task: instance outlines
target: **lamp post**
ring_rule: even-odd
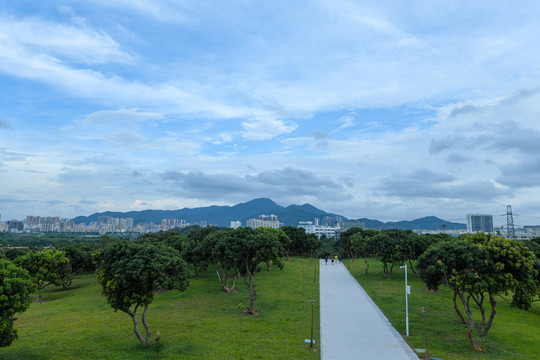
[[[426,318],[426,308],[424,307],[420,308],[422,309],[424,317],[424,321],[425,339],[425,354],[424,359],[427,360],[429,359],[428,353],[427,336]]]
[[[404,268],[405,270],[405,288],[406,308],[406,336],[409,336],[409,326],[408,307],[408,296],[410,293],[410,288],[407,284],[407,265],[403,265],[405,266],[400,266],[400,268]]]
[[[312,350],[313,352],[314,348],[313,330],[314,328],[314,305],[315,301],[313,300],[311,300],[312,312],[311,329],[311,333],[310,350]]]

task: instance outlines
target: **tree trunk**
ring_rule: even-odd
[[[468,328],[467,332],[470,343],[474,350],[478,352],[482,352],[483,350],[482,346],[483,336],[480,336],[481,330],[484,326],[481,324],[476,324],[470,307],[470,299],[473,298],[482,313],[483,322],[485,318],[484,311],[482,305],[483,299],[479,300],[469,293],[466,301],[463,293],[458,293],[461,302],[467,315],[467,320]],[[476,338],[474,333],[476,329],[478,333],[478,338]]]
[[[392,262],[389,272],[388,280],[390,279],[392,274],[393,270],[395,264],[393,263]]]
[[[193,264],[194,266],[195,272],[195,276],[193,277],[198,278],[199,278],[199,270],[197,266],[197,264]]]
[[[266,262],[267,267],[267,271],[270,271],[271,269],[271,265],[272,265],[271,261],[267,261],[269,262]]]
[[[134,310],[135,311],[132,311],[128,309],[122,309],[120,310],[126,313],[132,317],[132,319],[134,326],[134,332],[137,337],[141,343],[141,344],[146,345],[145,340],[142,336],[139,330],[138,326],[138,322],[136,317],[136,313],[138,308],[138,305],[137,305]]]
[[[142,322],[144,327],[146,331],[146,337],[144,345],[147,345],[149,342],[152,334],[149,326],[146,319],[146,316],[148,308],[148,304],[145,304],[145,307],[142,316]]]
[[[413,273],[415,277],[418,277],[418,275],[415,270],[411,260],[409,260],[410,269]]]
[[[244,280],[248,288],[250,296],[250,305],[247,309],[248,313],[252,315],[256,315],[255,309],[256,293],[256,285],[254,279],[254,275],[251,273],[249,273],[249,280],[247,280],[247,275]]]
[[[72,284],[72,279],[68,279],[66,280],[62,280],[62,284],[63,290],[68,290],[70,285]]]
[[[454,292],[453,300],[454,306],[454,308],[457,314],[460,318],[462,320],[463,324],[467,325],[467,322],[466,322],[464,317],[460,311],[457,305],[456,299],[457,295],[455,291]]]

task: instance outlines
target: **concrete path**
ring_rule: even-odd
[[[386,360],[418,360],[418,357],[402,338],[342,263],[331,265],[330,260],[326,266],[324,259],[320,263],[320,284],[321,360],[369,359]],[[403,299],[396,299],[397,302]]]

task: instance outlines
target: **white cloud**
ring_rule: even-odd
[[[85,118],[83,122],[92,123],[106,124],[117,123],[122,123],[143,122],[151,120],[160,120],[164,118],[164,115],[159,113],[139,111],[138,109],[121,109],[119,110],[103,110],[92,113]]]
[[[108,35],[102,31],[92,29],[85,26],[54,23],[40,18],[26,18],[18,21],[8,17],[0,17],[0,47],[9,48],[13,50],[4,54],[25,53],[30,53],[34,56],[41,56],[73,61],[84,64],[100,64],[113,61],[120,62],[130,62],[133,58],[122,50],[120,45]]]
[[[296,129],[298,125],[291,123],[286,123],[285,121],[277,119],[269,115],[263,114],[265,115],[258,115],[253,117],[248,121],[241,122],[244,130],[242,134],[243,137],[250,140],[268,140],[284,134],[290,133]]]

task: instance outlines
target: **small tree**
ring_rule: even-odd
[[[268,233],[260,232],[256,232],[250,228],[237,228],[234,235],[239,244],[237,248],[239,261],[238,266],[243,275],[245,276],[244,281],[248,288],[250,296],[250,305],[247,309],[248,313],[253,315],[258,313],[255,312],[256,290],[255,275],[261,263],[265,263],[271,261],[282,270],[283,264],[281,259],[284,254],[283,248],[277,237]]]
[[[215,239],[215,244],[212,250],[212,256],[215,261],[219,263],[221,270],[220,282],[223,290],[228,293],[235,291],[236,280],[240,274],[241,256],[243,243],[241,239],[235,235],[237,231],[223,231],[221,232],[216,232],[208,236]]]
[[[383,265],[384,278],[388,280],[390,279],[395,265],[404,261],[404,256],[401,250],[401,242],[399,238],[395,236],[392,236],[385,230],[367,240],[366,246]]]
[[[132,318],[135,335],[144,346],[150,342],[151,331],[146,319],[148,308],[153,300],[155,291],[165,289],[169,290],[176,289],[184,292],[189,284],[189,271],[185,262],[177,251],[170,247],[159,244],[139,243],[133,243],[121,241],[111,243],[98,255],[99,265],[97,276],[109,304],[115,311],[119,310],[128,314]],[[141,320],[146,332],[143,338],[138,326],[137,313],[139,308],[144,308]]]
[[[87,244],[81,243],[83,244],[73,244],[65,246],[60,249],[64,252],[69,261],[71,268],[73,274],[89,274],[95,272],[95,265],[94,260],[92,254],[97,251],[97,247],[95,245]]]
[[[188,263],[194,266],[195,273],[194,277],[197,278],[200,276],[200,272],[206,270],[209,264],[209,254],[202,245],[204,238],[213,232],[218,231],[212,227],[207,227],[205,228],[199,228],[189,233],[188,237],[188,241],[185,246],[182,256]]]
[[[27,271],[4,259],[0,259],[0,347],[8,347],[17,337],[17,329],[14,328],[15,314],[24,312],[30,306],[30,297],[36,287]]]
[[[291,241],[287,253],[293,255],[297,255],[305,257],[312,255],[313,252],[322,246],[322,243],[320,242],[315,234],[307,234],[304,228],[297,228],[290,226],[285,226],[280,229],[288,236]]]
[[[50,285],[63,286],[64,289],[67,289],[71,283],[72,275],[71,267],[68,259],[63,251],[49,250],[44,250],[41,252],[36,253],[32,252],[15,259],[15,263],[28,271],[30,275],[34,280],[37,286],[38,294],[38,300],[41,301],[41,290]]]
[[[429,247],[423,255],[419,257],[418,266],[422,279],[430,289],[436,290],[441,284],[445,284],[454,292],[453,301],[455,310],[460,319],[468,326],[468,337],[473,348],[477,351],[482,351],[482,342],[492,326],[496,311],[496,295],[503,292],[516,290],[521,286],[533,286],[536,273],[533,267],[534,255],[517,242],[483,234],[468,235],[464,240],[439,242]],[[474,306],[480,313],[480,322],[475,319]],[[489,316],[486,312],[486,299],[490,305]],[[463,315],[457,302],[458,298],[465,315]]]
[[[288,251],[285,251],[285,248],[289,246],[291,243],[291,241],[284,231],[280,229],[268,228],[261,227],[256,229],[255,228],[255,233],[260,233],[267,234],[273,237],[279,241],[283,248],[284,252],[287,257],[288,262],[290,259],[288,255]],[[271,270],[271,266],[272,264],[271,260],[267,260],[269,261],[266,261],[267,269],[269,272]]]

